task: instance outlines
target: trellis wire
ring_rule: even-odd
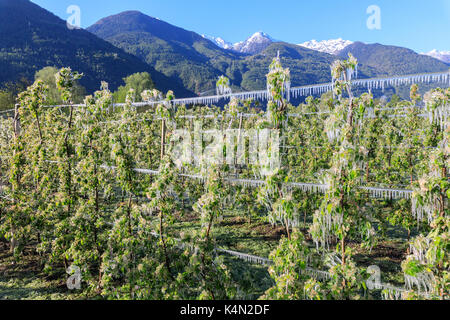
[[[413,191],[404,189],[396,189],[377,187],[360,186],[359,189],[366,191],[374,198],[382,198],[391,200],[404,198],[405,199],[411,199]],[[312,193],[325,193],[329,188],[329,186],[324,184],[308,183],[293,182],[284,184],[289,192],[295,189],[299,189],[302,191]],[[265,180],[242,179],[228,178],[223,179],[233,185],[240,185],[246,187],[258,187],[266,184]],[[155,176],[160,174],[158,170],[138,168],[134,168],[133,170],[138,173]],[[201,175],[180,173],[179,176],[182,177],[199,180],[204,184],[207,179],[206,177]],[[114,170],[118,168],[115,166],[101,165],[101,169]],[[48,160],[49,163],[57,163],[57,161]]]
[[[373,198],[398,199],[404,198],[407,199],[411,199],[413,190],[370,187],[361,186],[360,189],[368,192]],[[330,188],[324,184],[307,183],[292,182],[284,184],[290,192],[293,189],[299,189],[305,192],[316,193],[324,193]],[[265,180],[225,178],[224,180],[234,185],[240,185],[246,187],[258,187],[266,184]],[[201,175],[187,174],[179,174],[179,176],[199,180],[204,183],[207,178]],[[141,173],[155,175],[159,174],[157,170],[139,169],[135,168],[134,170]],[[115,167],[107,167],[111,169]]]
[[[237,257],[240,259],[248,262],[262,265],[267,266],[272,264],[272,261],[269,259],[257,256],[239,252],[234,251],[220,248],[216,248],[216,252],[220,252],[225,253],[229,255]]]
[[[387,283],[373,283],[369,289],[370,290],[384,290],[383,296],[386,300],[392,297],[396,300],[401,299],[403,293],[413,290],[414,285],[417,286],[419,295],[425,296],[425,297],[429,296],[430,289],[428,285],[430,279],[418,279],[415,277],[411,277],[405,274],[405,288],[397,287]],[[269,259],[257,256],[239,252],[220,248],[216,248],[216,251],[228,254],[244,261],[265,266],[269,266],[273,264],[273,261]],[[332,279],[332,273],[307,267],[299,272],[307,274],[320,281],[326,281]]]
[[[417,286],[419,294],[428,297],[430,289],[427,284],[429,279],[419,280],[415,277],[410,277],[405,274],[405,288],[397,287],[390,284],[382,283],[371,283],[368,287],[369,290],[386,290],[383,294],[385,299],[392,297],[397,300],[401,298],[401,294],[410,290],[413,290],[414,285]],[[264,266],[269,266],[273,264],[273,261],[267,258],[231,250],[218,247],[213,250],[217,253],[223,253],[247,262]],[[299,272],[303,274],[307,274],[320,281],[326,281],[332,279],[332,274],[329,272],[306,267]],[[198,252],[198,249],[192,245],[187,245],[180,239],[175,239],[178,243],[178,247],[182,249],[188,247],[193,251]],[[160,235],[153,231],[152,235],[156,237]],[[424,288],[425,293],[420,289]]]
[[[411,190],[368,187],[361,186],[360,189],[368,192],[373,198],[398,199],[404,198],[407,199],[411,199],[413,190]],[[316,193],[325,193],[329,188],[326,184],[303,183],[293,182],[291,183],[286,183],[287,190],[291,192],[293,188],[299,189],[305,192]],[[228,178],[223,179],[233,185],[240,185],[246,187],[258,187],[266,184],[265,180],[240,179]],[[158,175],[160,171],[148,169],[134,168],[133,170],[138,173],[149,175]],[[199,180],[203,183],[208,179],[205,176],[192,174],[179,174],[180,177],[184,177]],[[101,168],[113,170],[118,169],[113,166],[102,165]]]

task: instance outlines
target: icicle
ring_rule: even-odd
[[[401,288],[399,288],[389,285],[382,285],[382,290],[383,288],[382,294],[383,300],[398,300],[402,299],[402,293],[406,291],[405,290]]]
[[[440,106],[435,109],[428,112],[429,120],[431,124],[436,123],[440,124],[441,130],[444,130],[445,126],[446,126],[448,117],[449,117],[450,111],[450,105],[445,105],[447,106]]]
[[[289,81],[287,81],[285,85],[285,87],[287,98],[286,96],[287,101],[290,101],[290,96],[291,86],[291,82]]]
[[[291,183],[292,187],[296,187],[305,192],[314,193],[325,193],[328,189],[329,187],[326,185],[320,184],[300,183]]]
[[[273,262],[271,260],[264,258],[248,254],[238,252],[219,248],[217,248],[217,251],[223,252],[229,254],[229,255],[238,257],[240,259],[257,264],[265,265],[269,265]]]
[[[338,137],[339,139],[340,133],[340,129],[333,129],[335,130],[331,130],[327,131],[327,136],[330,142],[331,142],[337,139]]]
[[[411,276],[407,274],[404,274],[406,287],[408,290],[412,290],[416,286],[420,295],[421,294],[423,289],[423,293],[427,295],[428,294],[432,291],[433,287],[435,281],[434,276],[431,272],[422,272],[424,273],[420,273],[415,276]]]
[[[424,217],[426,214],[428,222],[430,223],[434,220],[433,216],[434,208],[433,204],[420,205],[415,197],[413,197],[412,200],[412,212],[413,216],[415,216],[420,223],[424,220]],[[437,205],[440,203],[436,200],[435,199],[434,204]]]
[[[359,187],[363,190],[365,190],[369,192],[372,197],[376,198],[397,199],[403,198],[407,199],[411,199],[412,192],[411,190],[389,189],[382,188],[368,187]]]

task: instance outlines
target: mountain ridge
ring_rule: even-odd
[[[226,73],[226,68],[232,60],[240,59],[240,54],[229,50],[222,49],[209,40],[194,32],[180,28],[136,11],[127,11],[104,18],[91,26],[87,30],[142,60],[181,85],[196,93],[211,89],[215,84],[216,79],[222,74]]]
[[[360,63],[361,76],[366,77],[384,76],[425,72],[443,71],[445,64],[431,57],[421,56],[409,49],[397,47],[396,51],[389,46],[378,45],[372,46],[359,42],[349,44],[349,40],[336,39],[321,44],[333,44],[336,50],[344,47],[334,55],[298,45],[281,42],[277,42],[266,33],[258,32],[239,44],[244,47],[244,43],[255,43],[261,46],[254,48],[253,54],[222,48],[231,44],[221,39],[200,35],[166,23],[139,12],[132,11],[104,18],[88,29],[115,45],[138,57],[169,77],[180,79],[179,84],[198,94],[214,90],[217,78],[222,75],[229,77],[232,85],[242,90],[265,89],[265,76],[271,61],[277,54],[276,48],[281,51],[282,60],[291,70],[293,85],[303,85],[330,81],[330,63],[339,58],[347,58],[346,48],[350,47]],[[393,68],[391,60],[400,61],[399,66]],[[367,49],[379,53],[372,56],[367,54]],[[175,40],[167,34],[178,33]],[[148,21],[148,26],[141,26],[142,21]],[[171,32],[161,32],[166,28]],[[406,57],[403,62],[401,55]],[[136,24],[139,28],[132,28]]]
[[[360,42],[355,42],[347,46],[336,54],[341,58],[346,58],[350,52],[357,58],[359,63],[376,68],[382,77],[384,75],[388,76],[433,72],[448,71],[448,65],[443,62],[431,57],[419,54],[410,49],[397,46],[383,45],[378,43],[372,44],[367,44]]]
[[[68,66],[84,75],[80,82],[90,93],[99,89],[101,81],[107,81],[113,91],[123,83],[123,78],[135,72],[148,72],[159,88],[165,91],[173,88],[181,97],[192,94],[183,87],[174,86],[171,80],[134,56],[114,46],[83,29],[77,29],[69,30],[65,21],[34,3],[28,0],[0,0],[0,84],[17,80],[23,77],[32,80],[36,71],[48,66],[53,66],[58,68]]]
[[[122,83],[122,79],[132,73],[148,71],[159,89],[165,91],[173,89],[178,97],[190,96],[214,90],[217,79],[222,74],[230,78],[233,88],[240,90],[260,90],[266,87],[266,75],[270,64],[279,51],[283,65],[291,70],[292,85],[297,86],[331,81],[329,65],[337,58],[346,58],[349,52],[353,53],[360,62],[360,77],[373,77],[448,70],[448,64],[431,57],[418,54],[407,48],[357,42],[346,45],[349,40],[338,39],[318,42],[333,47],[346,46],[334,55],[295,44],[277,41],[264,32],[257,32],[245,41],[237,43],[241,45],[240,52],[220,47],[209,38],[173,25],[137,11],[127,11],[101,19],[86,30],[69,30],[63,20],[27,0],[0,0],[0,43],[0,84],[25,75],[32,78],[34,72],[45,66],[68,66],[87,75],[81,82],[90,91],[97,89],[101,80],[109,81],[113,90]],[[250,53],[246,52],[244,43],[256,44]],[[19,24],[7,23],[9,16],[18,19]]]
[[[264,89],[266,85],[265,78],[270,64],[279,49],[284,63],[291,68],[293,85],[303,85],[319,81],[330,81],[329,64],[335,59],[330,55],[294,45],[280,42],[272,42],[264,44],[257,53],[253,55],[220,48],[205,36],[198,35],[190,31],[168,25],[142,13],[132,12],[124,12],[124,13],[104,18],[87,29],[128,52],[134,54],[160,71],[171,77],[179,77],[182,84],[198,94],[214,90],[217,79],[220,75],[226,75],[235,89],[244,90]],[[176,41],[160,31],[165,28],[171,28],[170,32],[176,31],[180,32]],[[261,33],[256,33],[253,38],[257,43],[260,35],[264,37],[268,35]],[[147,21],[149,26],[140,26],[141,21]],[[133,30],[132,25],[140,25]],[[138,22],[129,21],[137,18]]]

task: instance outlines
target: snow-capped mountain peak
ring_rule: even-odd
[[[264,32],[260,31],[259,31],[255,33],[245,41],[258,42],[269,40],[273,42],[276,41],[271,36]]]
[[[215,37],[204,35],[202,35],[202,37],[211,41],[217,45],[218,46],[225,49],[231,49],[233,48],[233,44],[229,42],[226,41],[220,37]]]
[[[314,50],[331,54],[336,54],[343,49],[354,42],[348,40],[344,40],[341,38],[337,38],[339,39],[324,40],[322,41],[312,40],[298,45],[304,47]]]
[[[275,40],[267,34],[260,31],[255,33],[250,37],[244,41],[239,42],[233,45],[233,50],[243,53],[256,54],[262,51],[275,41]]]
[[[266,48],[272,43],[276,41],[266,33],[260,31],[255,33],[250,37],[243,41],[233,44],[224,40],[219,37],[214,37],[203,35],[202,36],[206,39],[211,41],[221,48],[228,49],[239,52],[244,53],[252,54],[256,54],[262,51]]]
[[[422,53],[423,55],[427,55],[442,61],[446,63],[450,63],[450,51],[440,51],[435,49],[427,53]]]

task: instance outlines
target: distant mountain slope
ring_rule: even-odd
[[[173,89],[178,95],[183,96],[192,94],[183,87],[176,84],[170,79],[135,57],[84,30],[68,30],[66,22],[28,0],[0,0],[0,84],[10,81],[14,81],[23,76],[29,79],[34,79],[34,72],[46,66],[54,66],[58,67],[69,66],[74,70],[85,73],[81,83],[90,92],[98,89],[102,80],[109,82],[111,89],[115,89],[122,84],[124,77],[135,72],[149,72],[157,87],[163,90]]]
[[[266,76],[269,66],[273,59],[280,52],[281,61],[283,66],[290,69],[292,86],[301,86],[311,84],[331,82],[330,64],[337,58],[335,56],[301,47],[297,45],[279,42],[272,44],[259,54],[251,56],[239,61],[235,61],[229,69],[229,75],[234,83],[239,83],[241,87],[247,90],[265,89],[266,85]],[[377,74],[374,68],[368,67],[361,65],[360,70],[359,77],[364,78],[375,76]]]
[[[334,59],[330,55],[318,52],[290,44],[277,42],[272,44],[264,50],[261,53],[236,62],[231,69],[236,68],[240,71],[241,82],[241,86],[247,90],[265,89],[266,83],[266,75],[271,62],[277,55],[279,50],[283,67],[290,68],[291,74],[291,80],[292,86],[297,86],[316,83],[328,82],[330,79],[330,65]]]
[[[240,55],[231,51],[220,48],[209,40],[193,32],[182,29],[136,11],[128,11],[105,18],[91,26],[87,30],[147,62],[157,70],[174,79],[178,79],[180,85],[198,93],[212,88],[215,84],[216,78],[226,72],[226,68],[232,60],[239,59]]]
[[[266,89],[266,76],[270,64],[279,49],[283,65],[291,70],[292,85],[296,86],[330,81],[330,64],[339,57],[346,58],[348,52],[352,52],[360,60],[359,77],[363,78],[399,74],[439,71],[448,69],[447,65],[433,58],[417,54],[411,50],[397,47],[356,43],[349,44],[344,40],[333,43],[335,48],[347,45],[337,56],[313,50],[297,45],[280,42],[276,42],[266,34],[260,32],[241,43],[238,49],[249,48],[248,44],[258,44],[254,47],[256,54],[242,53],[220,47],[230,45],[221,40],[211,39],[151,17],[137,11],[127,11],[101,20],[86,29],[131,54],[135,55],[172,79],[177,79],[178,83],[199,94],[210,94],[214,92],[217,76],[227,75],[235,89],[245,90]]]
[[[205,37],[135,11],[129,11],[105,18],[87,29],[91,32],[132,54],[137,56],[168,76],[172,78],[178,77],[181,84],[198,93],[213,93],[218,76],[225,75],[229,77],[233,86],[244,90],[261,89],[266,88],[266,76],[270,63],[280,49],[283,64],[291,69],[293,85],[301,85],[329,81],[330,77],[329,65],[337,57],[282,42],[272,43],[272,38],[268,44],[265,40],[258,40],[269,38],[266,34],[258,33],[241,44],[242,48],[247,44],[261,44],[257,54],[253,56],[221,48]]]
[[[377,44],[365,44],[360,42],[356,42],[346,47],[338,53],[338,56],[343,58],[347,57],[350,52],[358,59],[359,63],[376,68],[380,75],[399,75],[419,73],[434,72],[444,71],[449,69],[449,66],[443,62],[428,56],[418,54],[412,50],[400,47]]]

